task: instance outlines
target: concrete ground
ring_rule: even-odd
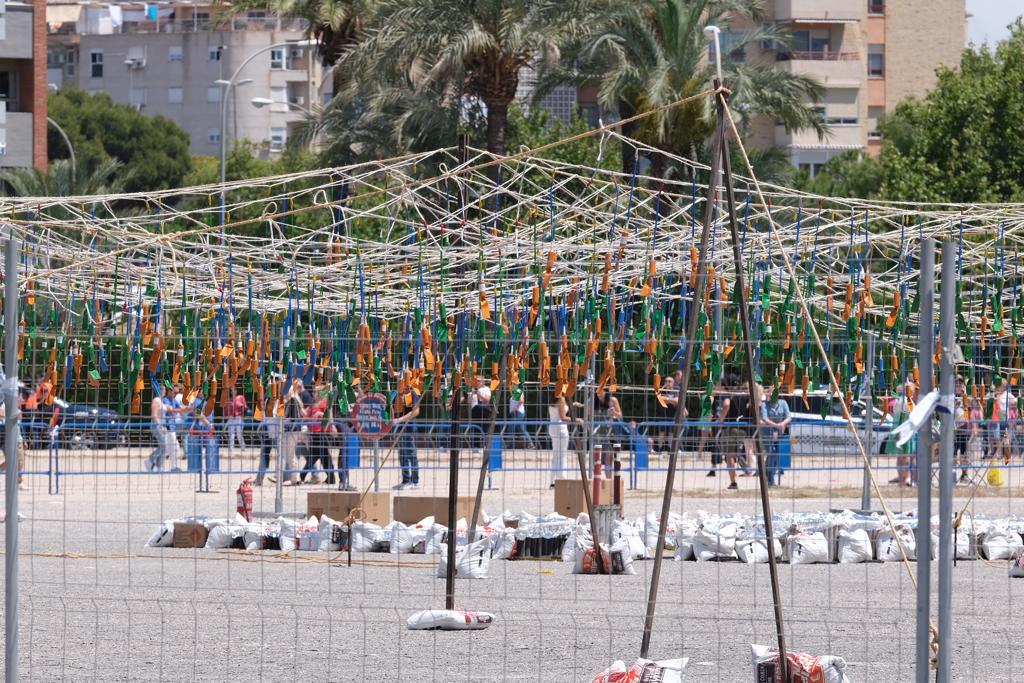
[[[212,493],[196,493],[195,474],[122,474],[140,469],[142,449],[63,455],[62,471],[115,473],[62,476],[60,495],[49,495],[46,475],[29,475],[30,490],[20,494],[20,666],[23,679],[170,680],[488,681],[493,680],[587,681],[617,658],[630,660],[638,654],[652,561],[636,561],[637,576],[576,576],[563,563],[548,561],[494,561],[488,579],[456,581],[456,606],[495,612],[497,621],[486,631],[470,633],[414,632],[405,629],[404,620],[417,609],[444,607],[444,580],[436,578],[436,559],[417,555],[355,554],[353,564],[319,554],[142,548],[161,520],[193,514],[233,516],[236,487],[255,460],[254,449],[221,464],[232,473],[211,476]],[[901,564],[780,566],[780,578],[789,647],[798,651],[845,656],[852,681],[911,679],[914,659],[914,588]],[[749,643],[773,644],[775,633],[767,564],[669,562],[662,572],[652,651],[657,658],[690,657],[687,680],[753,681]],[[1024,604],[1024,580],[1007,578],[1005,563],[962,562],[954,569],[954,669],[957,680],[1024,681],[1019,618]],[[788,474],[773,496],[775,510],[813,511],[859,506],[862,472],[855,461],[834,458]],[[511,452],[483,498],[485,511],[549,512],[553,506],[545,452]],[[687,455],[672,510],[759,513],[755,478],[740,478],[740,492],[726,491],[727,477],[707,477],[703,461]],[[1023,514],[1021,468],[1008,470],[1009,487],[982,487],[968,507],[978,514]],[[627,495],[625,508],[628,519],[659,509],[664,460],[658,458]],[[421,495],[447,491],[446,453],[423,451]],[[893,510],[915,509],[917,490],[886,485],[883,490]],[[324,487],[284,487],[283,512],[304,513],[306,492]],[[479,453],[464,461],[459,492],[469,494],[475,487]],[[273,517],[274,487],[256,489],[256,512]],[[45,452],[30,456],[28,470],[47,471]],[[398,480],[398,471],[386,466],[379,477],[384,488]],[[957,487],[957,509],[966,504],[971,488]],[[355,484],[368,485],[371,470],[356,472]]]

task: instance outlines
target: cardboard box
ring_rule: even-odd
[[[361,492],[323,491],[307,493],[307,516],[314,516],[319,517],[325,514],[335,521],[343,521],[354,507],[360,507],[365,514],[362,521],[369,522],[383,527],[391,521],[391,492],[368,492],[360,505]]]
[[[208,531],[205,525],[200,522],[174,522],[173,548],[200,548],[205,547],[208,535]]]
[[[555,512],[570,518],[575,518],[581,513],[586,511],[586,502],[583,491],[582,481],[578,479],[556,479],[554,493],[555,503]],[[594,504],[613,504],[613,479],[603,479],[600,484],[600,499]],[[623,495],[625,490],[623,479],[619,478],[620,500],[624,500]],[[593,493],[593,482],[588,480],[588,485]]]
[[[433,516],[437,524],[448,525],[448,504],[449,498],[445,496],[409,496],[396,496],[394,500],[394,519],[408,525],[415,524],[427,517]],[[459,496],[456,505],[456,520],[463,517],[468,521],[472,513],[475,498],[471,496]],[[478,524],[482,524],[482,520],[478,520]]]

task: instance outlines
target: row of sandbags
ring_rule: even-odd
[[[909,560],[917,560],[916,541],[917,519],[910,515],[901,515],[894,519],[895,527],[891,527],[883,516],[844,511],[837,513],[785,513],[773,517],[773,536],[771,546],[776,558],[793,564],[880,562],[901,561],[904,552]],[[769,545],[762,517],[726,515],[699,512],[680,515],[671,512],[666,529],[666,550],[673,553],[677,560],[711,561],[737,559],[748,563],[768,562]],[[995,519],[977,518],[957,529],[954,540],[956,558],[964,560],[983,558],[990,560],[1008,560],[1019,555],[1024,547],[1024,520],[1016,518]],[[632,525],[643,534],[643,556],[638,543],[635,559],[652,556],[657,542],[659,521],[652,512],[645,518],[638,518]],[[931,559],[938,553],[938,517],[931,520]]]

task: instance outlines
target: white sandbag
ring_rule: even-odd
[[[455,578],[482,579],[487,577],[490,559],[490,540],[482,539],[469,545],[456,550],[455,567]],[[445,578],[447,570],[447,545],[442,545],[440,555],[437,574],[438,578]]]
[[[903,560],[896,537],[898,534],[899,540],[902,544],[908,559],[916,558],[916,539],[913,529],[906,525],[898,525],[896,529],[897,535],[893,535],[892,529],[886,528],[879,530],[875,540],[875,558],[881,562],[898,562]]]
[[[870,537],[867,531],[863,529],[856,529],[850,530],[842,529],[838,532],[836,548],[836,558],[839,563],[857,563],[868,562],[873,559],[873,549]]]
[[[418,543],[421,551],[424,549],[427,529],[414,526],[407,526],[395,520],[385,527],[382,540],[389,543],[389,553],[394,554],[405,554],[413,552]]]
[[[600,544],[601,554],[605,574],[622,575],[637,575],[633,565],[633,560],[627,540],[620,540],[611,546]],[[590,547],[585,549],[580,549],[576,556],[573,574],[598,574],[602,573],[597,563],[594,548]]]
[[[435,555],[441,552],[441,547],[445,542],[445,536],[448,528],[443,525],[434,523],[425,530],[424,539],[424,552],[428,555]]]
[[[792,564],[803,564],[826,563],[831,562],[830,551],[830,545],[824,533],[819,531],[810,533],[804,532],[798,532],[786,537],[785,553],[786,561]]]
[[[693,551],[697,561],[706,561],[732,559],[736,558],[736,537],[738,530],[735,524],[718,525],[713,523],[706,523],[693,535]]]
[[[593,547],[593,541],[589,524],[589,519],[584,512],[578,519],[585,519],[585,522],[578,522],[569,535],[562,547],[561,557],[561,561],[569,563],[575,563],[578,555],[587,549]]]
[[[495,533],[489,536],[491,543],[491,555],[492,559],[501,560],[508,559],[515,554],[516,546],[515,530],[510,528],[503,528],[500,533]]]
[[[353,552],[374,552],[383,533],[383,529],[379,526],[375,524],[360,521],[352,523],[351,542]]]
[[[979,535],[968,530],[962,528],[957,530],[954,539],[954,544],[955,556],[957,560],[977,560],[979,551]]]
[[[644,537],[644,542],[650,557],[654,556],[658,539],[660,525],[660,521],[656,513],[652,512],[645,517],[642,522]],[[675,541],[679,523],[681,519],[676,513],[669,513],[666,529],[665,540],[665,551],[675,551]],[[638,526],[641,526],[640,520],[638,518]]]
[[[206,548],[216,549],[229,548],[233,543],[234,539],[242,537],[244,533],[244,525],[218,525],[210,530],[207,540]]]
[[[697,526],[692,521],[684,520],[678,525],[675,542],[676,548],[674,556],[677,561],[691,561],[696,559],[694,552],[694,536],[697,531]]]
[[[475,612],[460,610],[424,610],[415,613],[407,619],[407,627],[411,630],[479,630],[487,628],[494,620],[494,615],[486,612]]]
[[[279,516],[276,520],[280,528],[280,544],[282,552],[293,551],[297,549],[297,535],[299,524],[298,520]]]
[[[296,542],[297,550],[302,551],[315,551],[319,550],[320,543],[319,532],[319,522],[315,516],[310,516],[307,520],[299,524],[296,529]]]
[[[689,658],[656,661],[639,658],[628,668],[622,660],[617,660],[606,670],[598,674],[592,679],[591,683],[628,683],[644,681],[656,681],[660,683],[680,683],[684,680],[683,674]]]
[[[623,520],[616,520],[613,527],[612,536],[613,545],[621,540],[625,540],[628,546],[632,559],[648,559],[648,554],[647,549],[644,541],[641,537],[640,530],[635,526]]]
[[[1018,549],[1008,568],[1008,575],[1012,578],[1024,578],[1024,549]]]
[[[833,656],[821,656],[815,657],[807,654],[787,651],[787,661],[792,681],[813,681],[817,683],[850,683],[844,672],[847,666],[844,658]],[[778,679],[779,652],[765,646],[751,644],[752,662],[754,669],[754,681],[774,681]]]
[[[247,550],[261,550],[265,548],[269,538],[278,538],[280,534],[280,526],[278,522],[268,523],[257,522],[246,524],[243,529],[243,541]]]
[[[995,526],[986,533],[982,541],[982,550],[986,559],[992,561],[1010,559],[1016,551],[1024,547],[1024,543],[1020,535],[1001,526]]]
[[[318,537],[319,541],[318,550],[322,552],[335,552],[341,550],[342,546],[342,536],[343,526],[331,518],[326,515],[321,515],[318,526]]]
[[[166,520],[160,526],[150,537],[144,547],[169,547],[173,545],[174,520]]]
[[[759,563],[768,563],[769,561],[767,538],[762,537],[758,538],[747,538],[736,541],[736,553],[740,560],[748,564]],[[781,557],[782,551],[782,545],[777,538],[773,540],[773,548],[776,558]]]

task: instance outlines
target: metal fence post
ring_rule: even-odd
[[[941,683],[951,682],[952,632],[952,606],[953,528],[954,427],[954,414],[942,413],[940,417],[941,421],[939,484],[939,513],[940,517],[938,579],[938,618],[939,644],[937,680]],[[955,370],[953,363],[953,349],[955,345],[955,322],[956,245],[951,241],[946,241],[942,248],[942,259],[940,311],[940,340],[942,344],[942,354],[940,364],[940,392],[943,399],[949,401],[948,408],[954,410]]]
[[[916,683],[927,683],[930,671],[930,571],[931,467],[932,440],[930,420],[918,431],[918,498],[916,546],[917,552],[916,641]],[[933,238],[927,238],[921,244],[919,289],[920,295],[919,332],[919,400],[932,390],[934,339],[933,327],[935,243]]]
[[[5,415],[6,500],[5,545],[5,680],[10,683],[18,680],[18,551],[18,424],[19,418],[17,390],[18,372],[18,247],[13,237],[8,237],[5,247],[5,288],[4,311],[5,333],[5,363],[6,379],[4,387]]]

